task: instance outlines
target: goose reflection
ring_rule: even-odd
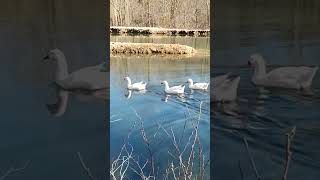
[[[161,98],[162,101],[167,102],[168,102],[169,98],[172,97],[177,97],[175,98],[182,102],[187,102],[186,96],[183,94],[169,95],[171,94],[165,94],[163,98]]]
[[[67,108],[68,100],[69,96],[69,92],[60,88],[57,85],[56,87],[56,102],[52,104],[46,104],[46,106],[48,110],[52,115],[57,117],[62,116],[65,112]]]
[[[212,112],[215,116],[217,112],[218,112],[224,115],[236,117],[240,117],[240,108],[239,104],[235,101],[231,101],[233,102],[225,103],[213,103],[211,104],[212,108]]]
[[[141,91],[135,90],[129,90],[128,88],[127,92],[125,92],[124,96],[128,99],[130,99],[131,98],[133,93],[138,95],[142,95],[146,93],[146,90],[139,90]]]
[[[46,104],[47,109],[49,113],[56,117],[60,117],[61,116],[65,113],[67,109],[69,96],[71,95],[75,96],[77,100],[85,102],[91,102],[102,101],[106,103],[109,99],[109,91],[108,89],[104,89],[92,91],[75,90],[71,91],[66,90],[57,85],[54,86],[55,90],[55,103],[51,103]]]

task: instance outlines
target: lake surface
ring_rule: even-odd
[[[211,175],[214,179],[256,179],[242,136],[248,140],[249,150],[253,157],[258,171],[262,179],[281,179],[284,171],[286,154],[286,144],[287,140],[286,133],[295,125],[297,129],[291,148],[293,153],[288,175],[288,179],[294,180],[303,179],[317,179],[320,175],[320,146],[319,142],[320,134],[320,71],[316,74],[313,84],[312,95],[290,90],[271,89],[261,92],[250,82],[254,70],[246,66],[249,57],[252,53],[259,52],[264,56],[269,66],[268,70],[278,66],[297,65],[320,66],[320,38],[318,22],[319,14],[313,10],[312,6],[319,5],[317,1],[299,1],[303,5],[297,6],[294,1],[286,2],[287,6],[278,1],[256,1],[256,5],[251,1],[244,1],[242,5],[234,1],[233,5],[229,4],[217,3],[215,41],[213,45],[213,65],[211,69],[212,76],[222,73],[231,72],[235,75],[241,75],[237,102],[223,106],[216,104],[212,105],[212,122],[213,131],[211,151],[212,162]]]
[[[11,176],[10,179],[63,179],[67,177],[71,179],[87,179],[76,153],[80,151],[86,163],[91,166],[91,170],[94,175],[101,178],[106,176],[106,131],[107,131],[105,122],[107,109],[106,103],[102,100],[97,99],[90,100],[82,99],[72,94],[69,95],[66,111],[62,116],[58,117],[51,115],[46,107],[46,103],[56,103],[55,90],[50,84],[53,76],[48,77],[52,64],[43,63],[40,56],[38,62],[31,64],[24,61],[20,63],[12,62],[13,59],[7,59],[6,63],[9,67],[1,66],[0,80],[6,85],[2,87],[0,96],[1,98],[1,119],[0,134],[2,143],[0,147],[1,151],[1,162],[0,166],[3,173],[11,167],[21,168],[26,162],[30,161],[29,165],[26,169]],[[26,70],[36,68],[44,68],[48,70],[47,72],[35,71],[27,73]],[[83,67],[85,65],[74,61],[69,61],[69,63],[73,63]]]
[[[143,127],[147,137],[151,140],[151,148],[154,153],[156,167],[159,168],[159,178],[164,172],[164,168],[168,167],[168,162],[175,161],[169,152],[175,153],[172,141],[164,131],[170,132],[171,128],[179,140],[179,145],[184,146],[193,129],[191,123],[198,118],[200,105],[202,101],[199,131],[203,152],[207,161],[209,157],[210,124],[209,120],[210,114],[210,99],[209,92],[201,91],[195,91],[191,92],[190,89],[186,88],[184,97],[172,95],[167,97],[164,92],[164,88],[161,84],[162,80],[166,80],[172,85],[186,84],[187,79],[191,77],[195,81],[209,82],[210,63],[208,55],[197,55],[193,57],[159,56],[123,56],[111,57],[110,70],[110,146],[110,159],[116,158],[128,134],[128,130],[132,128],[132,132],[128,141],[133,147],[135,156],[139,156],[142,164],[148,159],[148,151],[141,135],[141,122],[143,122]],[[110,41],[131,42],[177,43],[191,46],[202,52],[209,51],[209,38],[149,36],[151,37],[135,36],[112,36]],[[136,92],[128,92],[124,78],[129,75],[133,82],[145,80],[148,83],[146,92],[142,93]],[[137,178],[137,174],[133,174],[129,177]],[[147,175],[150,171],[150,168],[146,168]],[[209,172],[205,176],[209,178]]]
[[[55,68],[55,63],[51,62],[44,63],[42,59],[46,54],[48,50],[57,47],[64,51],[68,62],[69,72],[100,63],[106,60],[106,45],[104,24],[105,20],[105,13],[104,2],[85,2],[81,3],[73,1],[59,3],[59,7],[52,7],[53,3],[46,1],[36,1],[32,0],[27,2],[17,1],[0,1],[0,56],[1,60],[0,71],[0,78],[1,84],[0,97],[1,101],[0,106],[1,117],[0,126],[0,161],[1,177],[10,167],[19,168],[29,161],[29,165],[24,170],[15,173],[5,178],[10,180],[21,179],[45,179],[49,180],[66,179],[73,179],[84,180],[88,179],[77,155],[79,151],[94,176],[100,179],[106,178],[107,174],[108,155],[107,146],[108,140],[106,136],[107,132],[106,123],[108,107],[103,100],[93,100],[80,98],[73,94],[69,95],[66,112],[61,117],[55,117],[49,113],[46,104],[55,102],[55,91],[51,85]],[[72,15],[70,10],[72,6]]]

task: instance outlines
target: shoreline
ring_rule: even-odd
[[[133,27],[115,26],[110,26],[110,34],[113,35],[158,35],[177,36],[186,36],[205,37],[209,37],[210,35],[210,29],[185,29],[167,28],[147,27]]]

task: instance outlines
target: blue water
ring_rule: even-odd
[[[199,130],[200,140],[203,147],[203,154],[206,160],[210,159],[209,155],[210,111],[210,99],[209,92],[201,91],[192,91],[186,88],[184,97],[173,95],[167,97],[164,92],[164,87],[160,84],[163,80],[167,80],[170,85],[186,84],[187,79],[191,77],[195,81],[209,81],[209,56],[182,57],[178,59],[172,56],[154,56],[150,57],[136,56],[123,56],[119,57],[111,57],[110,74],[110,134],[111,150],[110,155],[111,159],[115,158],[126,140],[131,144],[134,149],[135,158],[139,157],[141,165],[150,157],[141,133],[141,122],[143,122],[143,128],[147,137],[151,142],[150,147],[155,159],[155,166],[158,170],[160,180],[168,166],[168,162],[174,162],[178,160],[171,156],[169,152],[175,154],[173,143],[166,131],[171,135],[171,127],[181,148],[185,146],[188,139],[193,129],[192,123],[199,118],[199,109],[201,104],[201,110]],[[168,37],[140,37],[112,37],[111,40],[119,40],[133,42],[156,42],[169,43],[174,42],[184,44],[194,45],[208,51],[209,47],[208,38],[194,38]],[[130,76],[133,82],[142,80],[148,83],[146,92],[131,92],[131,97],[126,89],[126,84],[124,80],[124,76]],[[128,177],[135,179],[138,176],[132,172],[128,172]],[[150,163],[144,171],[148,174],[152,172]],[[129,139],[126,139],[129,133],[129,128],[131,133]],[[209,166],[205,169],[209,172]],[[207,172],[206,177],[210,176]],[[190,145],[187,149],[191,149]]]

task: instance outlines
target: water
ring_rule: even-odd
[[[186,84],[187,78],[192,78],[196,81],[209,81],[209,67],[210,63],[208,53],[205,55],[201,54],[193,57],[155,56],[120,56],[111,58],[110,71],[110,133],[111,151],[110,155],[111,159],[117,156],[128,135],[128,130],[132,128],[132,132],[128,141],[133,146],[135,156],[140,156],[140,163],[142,164],[149,158],[148,151],[141,135],[141,122],[143,122],[143,127],[147,137],[151,140],[151,149],[154,154],[156,166],[154,167],[159,168],[159,178],[161,179],[165,169],[168,165],[168,161],[177,161],[168,152],[175,154],[174,146],[166,131],[171,134],[171,127],[181,147],[185,145],[193,129],[191,123],[198,119],[200,104],[201,104],[201,111],[199,132],[204,154],[207,161],[209,158],[209,139],[210,128],[209,116],[210,118],[209,92],[201,91],[197,91],[191,92],[187,87],[184,98],[174,95],[167,97],[164,92],[164,87],[160,84],[163,80],[167,80],[170,85]],[[209,38],[177,37],[169,37],[118,36],[111,37],[111,41],[134,42],[175,43],[190,45],[194,47],[200,52],[204,52],[209,50]],[[124,77],[129,75],[133,82],[140,80],[148,82],[147,91],[143,93],[135,92],[127,92]],[[150,164],[148,164],[146,170],[146,174],[151,173]],[[137,174],[131,174],[130,177],[137,178]],[[207,172],[206,177],[210,175]]]
[[[288,179],[317,179],[320,175],[320,146],[318,142],[320,135],[319,109],[320,105],[320,73],[318,72],[314,79],[312,91],[312,95],[291,90],[271,89],[260,92],[250,81],[254,70],[246,66],[250,55],[255,52],[261,53],[265,58],[269,66],[269,70],[276,67],[291,65],[306,65],[311,66],[320,65],[319,56],[320,45],[318,20],[319,16],[306,1],[298,1],[307,4],[304,8],[297,6],[293,3],[288,2],[287,6],[279,8],[279,2],[259,1],[255,7],[248,2],[244,2],[242,6],[234,7],[220,4],[215,8],[220,12],[216,12],[216,40],[214,44],[214,62],[211,70],[212,76],[222,73],[231,72],[235,75],[240,75],[241,79],[238,91],[238,97],[237,102],[223,106],[216,104],[212,105],[213,130],[212,143],[212,157],[211,176],[216,179],[242,179],[257,179],[253,170],[242,136],[248,140],[249,149],[254,159],[258,171],[262,179],[281,179],[284,171],[286,154],[286,133],[295,125],[297,129],[291,148],[293,153],[288,175]],[[317,4],[316,0],[312,2]]]
[[[77,156],[77,152],[81,153],[85,162],[90,169],[93,175],[99,179],[105,178],[107,169],[107,141],[106,137],[107,131],[105,122],[107,109],[106,103],[102,100],[85,100],[73,94],[69,95],[67,110],[61,117],[54,117],[47,111],[46,104],[55,102],[54,89],[50,84],[53,80],[54,63],[44,63],[41,59],[45,56],[46,51],[52,48],[52,44],[56,43],[56,46],[64,51],[67,58],[70,72],[90,65],[94,65],[105,60],[105,49],[104,28],[98,29],[103,26],[105,11],[102,4],[88,3],[78,4],[73,7],[72,16],[63,15],[70,12],[70,8],[60,8],[65,6],[60,4],[55,15],[64,18],[50,17],[50,6],[47,1],[16,2],[12,1],[2,1],[0,8],[0,55],[1,59],[0,72],[1,89],[0,97],[1,101],[0,106],[1,117],[0,128],[0,164],[0,177],[11,167],[19,168],[29,161],[29,165],[23,170],[11,175],[5,179],[46,179],[50,180],[59,179],[78,179],[84,180],[88,178],[83,169]],[[88,14],[95,20],[83,18],[79,22],[79,16]],[[57,27],[50,29],[50,23],[53,18]]]

